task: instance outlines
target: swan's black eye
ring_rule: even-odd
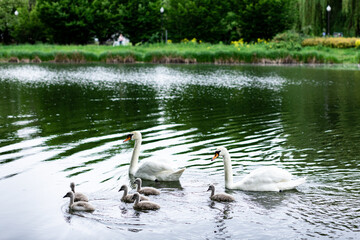
[[[215,154],[220,155],[220,152],[222,151],[216,151]]]

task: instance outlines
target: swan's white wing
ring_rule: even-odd
[[[264,167],[261,167],[257,169],[256,169],[247,175],[243,180],[252,183],[254,182],[266,184],[267,183],[276,183],[290,181],[292,178],[292,174],[285,170],[274,166],[268,166]]]
[[[134,176],[144,179],[150,180],[171,181],[175,181],[179,180],[179,178],[184,170],[180,170],[173,167],[172,164],[167,161],[158,159],[160,160],[149,160],[142,163],[139,167]]]
[[[236,183],[234,187],[240,189],[252,191],[276,191],[283,190],[278,185],[292,181],[292,174],[287,171],[283,169],[278,168],[274,166],[270,166],[266,167],[262,167],[255,170],[243,178],[240,182]]]
[[[162,160],[147,160],[149,161],[144,161],[139,167],[137,171],[143,171],[151,173],[154,173],[163,171],[174,170],[174,169],[169,162]]]

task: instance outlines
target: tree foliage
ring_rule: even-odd
[[[296,29],[310,35],[320,35],[323,31],[327,32],[328,23],[330,28],[330,32],[342,32],[348,36],[360,36],[360,1],[356,0],[297,0],[298,17],[298,21],[296,25]],[[331,11],[329,13],[325,10],[328,5],[331,7]],[[329,18],[329,24],[328,21],[328,16]]]
[[[39,18],[38,13],[31,5],[28,5],[17,8],[18,13],[17,20],[12,31],[12,35],[15,40],[19,43],[26,43],[45,42],[46,40],[45,26],[44,25]]]
[[[191,39],[194,38],[204,41],[209,42],[229,41],[233,39],[238,39],[238,34],[236,34],[238,22],[238,6],[237,1],[207,0],[184,0],[182,1],[172,0],[167,1],[166,26],[172,39],[179,41],[185,38]]]
[[[15,26],[17,22],[17,17],[19,17],[14,14],[17,9],[25,6],[26,2],[25,0],[1,0],[0,3],[0,34],[1,40],[5,43],[10,43],[12,38],[11,33]]]
[[[131,43],[146,42],[159,42],[166,28],[168,32],[168,38],[175,42],[179,42],[185,38],[190,39],[195,38],[204,42],[216,43],[221,41],[225,43],[242,38],[246,41],[255,41],[259,38],[264,39],[270,39],[278,33],[292,29],[308,35],[319,35],[327,29],[329,16],[329,25],[331,32],[342,32],[347,36],[360,36],[360,0],[354,0],[227,0],[128,0],[0,0],[0,39],[3,43],[22,42],[34,43],[38,41],[62,44],[87,44],[97,37],[101,44],[121,33],[130,39]],[[329,15],[326,11],[327,4],[333,7]],[[164,14],[159,13],[161,6],[165,9]],[[15,15],[16,10],[19,14]]]
[[[38,9],[40,18],[46,26],[51,37],[50,41],[57,43],[64,44],[76,43],[77,44],[85,44],[89,42],[91,38],[91,26],[93,22],[93,18],[90,0],[38,0]]]
[[[91,28],[91,33],[99,39],[100,43],[104,43],[106,40],[110,39],[113,34],[119,32],[123,27],[123,26],[120,20],[124,13],[123,12],[121,1],[103,0],[94,0],[91,4],[92,13],[93,17],[93,22]]]
[[[291,28],[294,21],[290,11],[293,6],[291,0],[243,0],[244,7],[240,11],[240,34],[242,38],[246,41],[255,41],[259,38],[270,39],[277,34]]]
[[[134,0],[130,1],[123,1],[122,7],[123,15],[120,20],[123,26],[122,33],[129,37],[131,41],[135,43],[140,42],[146,42],[155,35],[158,35],[161,30],[161,15],[160,11],[162,0]]]

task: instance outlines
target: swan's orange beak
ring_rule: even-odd
[[[126,142],[130,140],[131,140],[132,136],[130,133],[125,140],[122,142]]]
[[[219,152],[215,152],[215,154],[213,158],[210,160],[212,161],[219,157]]]

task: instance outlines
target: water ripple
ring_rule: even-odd
[[[339,85],[337,79],[343,79],[335,72],[330,84],[322,78],[321,82],[292,73],[310,71],[312,76],[323,77],[328,70],[314,70],[283,68],[260,68],[253,66],[215,66],[101,65],[80,66],[26,65],[5,65],[0,68],[0,89],[4,94],[0,106],[0,188],[4,194],[1,224],[20,222],[23,227],[30,223],[32,230],[42,226],[53,229],[49,224],[61,226],[63,219],[75,230],[69,232],[82,239],[84,230],[91,234],[100,233],[106,238],[125,237],[148,238],[149,234],[153,237],[169,238],[181,232],[179,239],[218,238],[236,239],[240,236],[250,239],[355,238],[360,230],[359,186],[360,166],[357,144],[360,136],[360,119],[358,97]],[[186,170],[179,184],[144,182],[148,186],[154,186],[162,191],[161,195],[151,199],[161,205],[161,210],[149,213],[134,211],[131,204],[120,203],[118,190],[121,184],[127,184],[133,193],[135,187],[128,175],[128,170],[134,142],[123,142],[128,133],[138,129],[143,133],[140,161],[151,159],[168,159]],[[236,181],[258,167],[272,165],[286,169],[298,177],[307,177],[307,182],[296,190],[283,193],[258,193],[225,190],[224,185],[224,170],[222,160],[210,161],[217,146],[226,146],[230,152]],[[75,214],[68,211],[66,201],[61,198],[69,189],[70,180],[76,182],[78,189],[86,193],[97,209],[94,214]],[[233,195],[237,201],[231,204],[215,203],[209,200],[208,184],[215,184],[217,191],[225,191]],[[360,91],[360,85],[356,79],[350,79],[352,88]],[[30,213],[24,201],[32,205],[37,213]],[[50,223],[45,223],[44,216],[52,217]],[[25,222],[29,218],[38,220]],[[41,199],[34,198],[41,194]],[[68,224],[62,229],[69,229]]]

